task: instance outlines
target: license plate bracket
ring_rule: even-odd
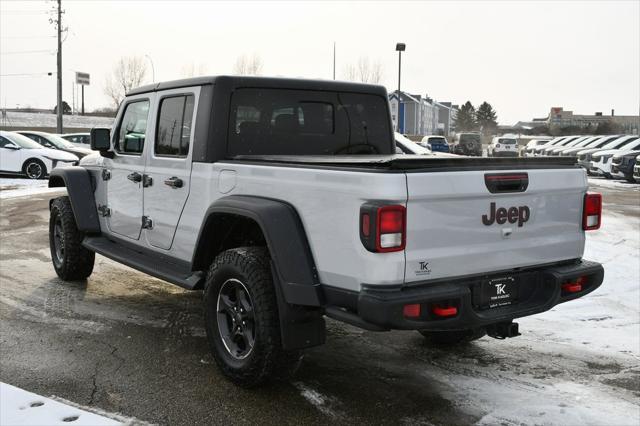
[[[518,298],[519,282],[519,277],[511,275],[487,279],[482,281],[480,287],[480,308],[485,309],[492,309],[510,305],[516,302]]]

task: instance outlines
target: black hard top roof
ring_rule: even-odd
[[[287,78],[263,77],[233,76],[204,76],[156,83],[147,85],[136,88],[127,93],[127,96],[163,90],[194,86],[211,85],[220,84],[230,88],[251,87],[310,90],[356,92],[359,93],[372,93],[386,96],[386,90],[383,86],[342,81]]]

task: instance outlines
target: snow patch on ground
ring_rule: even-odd
[[[0,199],[7,199],[26,196],[56,192],[60,192],[64,188],[48,188],[48,180],[37,180],[14,178],[0,178]]]
[[[300,391],[301,396],[305,398],[306,400],[323,414],[336,420],[340,419],[344,419],[344,413],[343,413],[334,407],[339,403],[336,398],[324,395],[301,382],[296,382],[292,384]]]
[[[103,415],[99,415],[64,403],[29,392],[5,383],[0,383],[0,425],[18,425],[41,426],[68,425],[99,426],[119,425],[126,424],[120,419],[116,420],[117,416],[108,417]]]
[[[627,182],[626,180],[617,180],[595,177],[589,177],[588,180],[590,186],[597,186],[616,189],[623,189],[635,191],[640,191],[640,184]]]

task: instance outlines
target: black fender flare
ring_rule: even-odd
[[[282,345],[285,350],[293,350],[311,347],[323,344],[326,338],[326,328],[323,316],[323,299],[316,269],[303,225],[294,207],[283,201],[254,196],[232,195],[218,199],[208,208],[201,226],[192,261],[193,267],[203,266],[208,259],[202,258],[207,251],[208,238],[214,230],[217,215],[237,215],[254,221],[261,229],[271,257],[271,267],[278,305]]]
[[[77,166],[69,166],[71,167],[55,168],[50,172],[48,187],[66,187],[67,191],[72,207],[78,230],[88,233],[100,233],[100,224],[94,196],[94,186],[92,182],[90,173],[85,168]]]
[[[201,259],[202,255],[206,252],[207,236],[214,232],[213,225],[217,214],[227,214],[241,216],[255,221],[261,229],[267,244],[278,281],[286,302],[294,305],[313,306],[322,306],[321,292],[316,269],[304,228],[297,212],[293,206],[283,201],[255,196],[232,195],[218,199],[207,210],[200,229],[192,261],[194,267],[198,265],[202,266],[212,259]]]

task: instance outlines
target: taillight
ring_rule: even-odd
[[[582,222],[584,230],[595,230],[600,228],[601,223],[602,201],[601,193],[587,193],[584,197]]]
[[[404,250],[406,238],[406,210],[404,206],[400,205],[383,205],[372,203],[368,203],[361,206],[360,217],[360,237],[363,244],[367,250],[374,252],[391,252]]]

